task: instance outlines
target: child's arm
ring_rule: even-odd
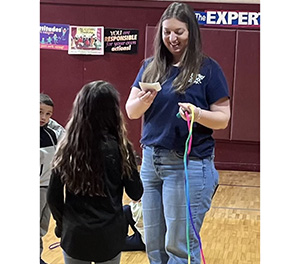
[[[62,137],[65,132],[65,131],[64,127],[59,124],[59,123],[54,120],[50,118],[48,125],[49,128],[53,129],[56,135],[58,140]]]
[[[132,178],[131,180],[127,179],[124,179],[125,191],[128,196],[133,200],[135,201],[139,201],[141,199],[144,189],[143,191],[143,186],[141,181],[140,176],[138,171],[134,169],[132,173]]]

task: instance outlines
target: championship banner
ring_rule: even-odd
[[[138,30],[130,29],[119,29],[105,28],[105,35],[104,39],[105,45],[105,52],[120,53],[132,54],[137,53],[138,43]]]
[[[104,55],[104,26],[98,26],[97,27],[91,26],[70,26],[69,45],[68,54],[87,55]]]
[[[199,25],[211,25],[215,26],[218,25],[223,26],[246,27],[260,27],[260,12],[235,11],[208,11],[202,12],[196,11],[195,14]]]
[[[40,23],[40,48],[43,49],[65,50],[68,50],[68,41],[69,29],[69,25],[62,24],[58,24]]]

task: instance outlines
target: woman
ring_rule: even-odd
[[[213,130],[226,128],[230,117],[229,94],[226,80],[222,71],[217,62],[203,54],[199,27],[193,9],[185,3],[175,3],[168,6],[160,19],[154,45],[154,57],[146,60],[142,66],[135,80],[126,104],[126,111],[130,119],[137,119],[144,116],[143,130],[141,141],[143,149],[143,157],[141,169],[141,176],[144,188],[144,193],[142,198],[144,222],[146,249],[150,263],[166,263],[170,264],[188,263],[188,256],[192,263],[200,263],[200,249],[197,237],[190,223],[189,233],[190,257],[188,254],[186,234],[186,219],[185,178],[183,158],[188,131],[186,121],[186,113],[191,118],[193,107],[194,111],[195,122],[193,127],[192,146],[189,158],[188,170],[191,210],[196,231],[199,233],[205,214],[211,206],[211,199],[218,182],[219,175],[214,166],[214,140],[212,136]],[[159,82],[162,88],[159,92],[151,89],[145,91],[141,89],[140,82],[152,83]],[[182,118],[178,119],[175,115],[179,112]]]
[[[128,141],[122,115],[119,106],[119,94],[110,83],[103,81],[96,81],[87,84],[83,87],[76,97],[70,119],[67,125],[65,137],[63,138],[55,155],[53,169],[48,189],[47,198],[51,211],[56,222],[55,234],[60,238],[66,264],[86,264],[91,262],[116,264],[120,262],[121,250],[124,244],[127,231],[122,202],[124,186],[127,194],[130,198],[137,201],[141,198],[143,191],[131,143]],[[64,186],[66,191],[64,197]]]

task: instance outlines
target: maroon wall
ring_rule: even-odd
[[[72,106],[73,101],[77,93],[85,83],[93,80],[102,79],[109,81],[118,89],[121,95],[121,107],[125,115],[124,106],[130,91],[130,87],[134,80],[144,57],[150,52],[147,48],[152,41],[150,36],[163,11],[172,2],[150,1],[112,1],[83,0],[79,1],[73,0],[40,0],[40,23],[51,23],[87,26],[103,26],[109,28],[126,28],[139,30],[139,45],[137,54],[119,54],[107,53],[103,56],[69,55],[66,51],[46,50],[40,50],[40,89],[51,96],[55,103],[55,112],[53,117],[61,123],[65,125]],[[225,28],[201,28],[205,52],[217,60],[221,65],[227,78],[232,96],[232,116],[230,125],[226,130],[216,132],[215,136],[217,140],[216,149],[216,165],[218,169],[245,170],[259,170],[259,30],[240,30]],[[213,10],[259,11],[259,5],[188,2],[196,11]],[[141,130],[141,120],[127,120],[129,135],[134,144],[136,151],[140,154],[139,142]]]

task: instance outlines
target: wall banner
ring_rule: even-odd
[[[58,24],[40,23],[40,48],[43,49],[65,50],[68,50],[68,41],[69,29],[69,25],[62,24]]]
[[[69,45],[68,54],[91,55],[104,55],[104,26],[70,26]]]
[[[105,28],[105,35],[104,39],[105,45],[105,52],[120,53],[132,54],[137,53],[138,43],[138,30],[130,29],[121,29]]]
[[[223,26],[246,27],[260,27],[260,12],[235,11],[211,11],[213,10],[202,12],[196,11],[195,14],[199,25],[210,25],[217,26],[215,25]]]

